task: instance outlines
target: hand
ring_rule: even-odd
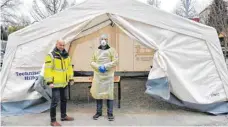
[[[103,69],[102,66],[99,66],[98,71],[99,69],[99,72],[103,73]]]
[[[105,73],[107,71],[104,65],[100,66],[99,65],[99,70],[101,73]]]
[[[102,66],[103,70],[103,73],[107,72],[107,71],[104,65]]]
[[[74,81],[72,80],[70,80],[70,85],[73,85],[74,83]]]
[[[50,88],[54,88],[54,84],[50,84],[49,86]]]

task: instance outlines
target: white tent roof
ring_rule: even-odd
[[[89,29],[96,25],[97,29],[113,22],[129,35],[148,47],[156,49],[155,60],[158,63],[157,68],[162,68],[168,77],[171,87],[171,92],[181,100],[193,103],[204,104],[226,101],[228,98],[228,72],[217,35],[215,29],[160,10],[149,5],[144,4],[134,0],[88,0],[80,4],[74,6],[35,24],[29,26],[10,35],[7,47],[2,70],[2,102],[8,102],[26,100],[40,98],[39,94],[35,92],[31,93],[26,93],[35,80],[30,80],[26,81],[22,76],[27,74],[18,74],[24,72],[36,72],[40,71],[44,62],[44,56],[53,48],[55,41],[59,38],[63,38],[68,42],[80,36],[87,35],[96,29]],[[149,76],[148,80],[152,79],[153,76]]]

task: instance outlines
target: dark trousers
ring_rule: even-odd
[[[112,114],[113,112],[113,100],[107,100],[107,112],[108,114]],[[101,113],[102,114],[103,100],[102,99],[98,99],[96,100],[97,106],[97,113]]]
[[[67,87],[63,88],[52,88],[52,99],[51,103],[50,112],[51,122],[55,122],[56,120],[56,108],[59,102],[60,99],[61,101],[60,107],[61,113],[61,118],[65,118],[67,116],[66,113],[66,106],[67,102],[66,93],[67,93],[66,91]]]

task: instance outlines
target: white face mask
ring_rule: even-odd
[[[108,43],[104,40],[101,40],[100,45],[102,46],[106,46],[107,44]]]

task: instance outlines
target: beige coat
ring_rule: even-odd
[[[91,65],[94,71],[94,76],[91,89],[90,91],[92,95],[95,99],[106,99],[113,100],[114,98],[114,77],[115,67],[117,66],[118,62],[118,56],[114,48],[110,48],[106,50],[104,50],[98,49],[93,55]],[[107,71],[108,72],[103,73],[99,72],[98,68],[102,65],[104,65]]]

